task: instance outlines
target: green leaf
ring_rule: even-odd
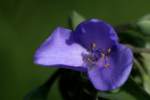
[[[150,78],[150,54],[146,53],[142,53],[142,55],[144,58],[145,67],[149,75]],[[150,48],[150,44],[147,44],[147,48]]]
[[[110,100],[136,100],[136,98],[132,96],[132,95],[125,91],[121,91],[117,93],[109,93],[103,92],[99,93],[99,96]]]
[[[56,80],[58,77],[59,76],[60,76],[63,70],[61,69],[59,69],[52,75],[51,76],[44,84],[40,86],[36,89],[30,92],[25,96],[24,100],[47,100],[48,96],[48,94],[53,84]]]
[[[85,18],[75,11],[73,11],[69,19],[69,25],[72,30],[74,30],[77,26],[78,24],[85,20]]]
[[[143,83],[145,91],[150,94],[150,76],[146,74],[144,74],[143,77]]]
[[[129,78],[126,84],[118,91],[116,92],[112,92],[114,93],[110,92],[109,93],[107,92],[100,92],[99,95],[101,97],[112,100],[150,100],[150,95],[149,95],[139,86],[132,80],[134,79]]]
[[[130,31],[126,32],[122,32],[118,34],[120,39],[122,43],[129,44],[130,44],[137,47],[145,47],[146,42],[143,36],[136,32]],[[133,40],[134,40],[134,41],[133,42]]]
[[[142,75],[143,80],[143,84],[144,88],[147,92],[148,93],[150,94],[150,66],[149,68],[150,64],[150,61],[149,63],[150,58],[150,54],[144,53],[142,53],[143,58],[144,56],[144,60],[145,66],[143,67],[145,67],[147,72]]]
[[[32,91],[28,94],[25,96],[24,100],[47,100],[49,88],[46,88],[48,87],[44,85]]]

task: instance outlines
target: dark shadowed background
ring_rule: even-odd
[[[55,69],[51,69],[37,66],[33,64],[33,56],[36,49],[47,36],[49,36],[53,29],[58,26],[62,26],[67,27],[67,19],[73,10],[77,11],[87,18],[97,18],[105,20],[112,24],[119,24],[124,23],[129,21],[133,21],[146,14],[150,12],[150,0],[0,0],[0,100],[21,100],[27,93],[41,84],[48,78]],[[57,89],[57,85],[56,83],[49,95],[50,100],[60,100],[61,97]]]

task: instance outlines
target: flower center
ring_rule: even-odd
[[[106,68],[108,68],[110,65],[110,58],[111,48],[105,49],[107,50],[101,49],[96,49],[96,44],[94,43],[91,44],[91,50],[90,48],[89,54],[84,55],[83,59],[84,58],[83,60],[90,66],[101,65],[105,67]]]

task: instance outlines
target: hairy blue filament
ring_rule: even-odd
[[[109,57],[111,52],[111,48],[109,48],[106,50],[97,49],[96,51],[95,47],[96,49],[96,44],[94,43],[91,44],[91,50],[90,48],[89,54],[84,55],[84,60],[87,64],[91,65],[95,65],[98,64],[99,59],[101,64],[102,63],[105,68],[106,66],[106,68],[110,66],[110,57]]]

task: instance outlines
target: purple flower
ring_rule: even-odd
[[[132,52],[130,49],[123,45],[118,42],[118,37],[112,26],[108,24],[101,20],[95,19],[91,19],[83,22],[79,24],[75,30],[76,31],[72,31],[70,30],[65,28],[59,27],[55,29],[51,36],[46,40],[36,52],[34,62],[37,64],[45,66],[53,66],[58,67],[67,68],[80,71],[87,72],[89,78],[93,84],[96,89],[105,91],[115,89],[121,86],[127,79],[131,71],[133,63],[133,57]]]

